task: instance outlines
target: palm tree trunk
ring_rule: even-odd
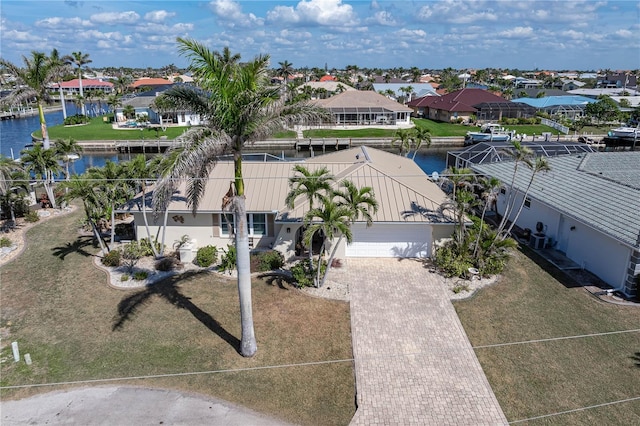
[[[113,204],[111,207],[111,229],[110,242],[112,247],[115,241],[115,207]]]
[[[236,196],[234,202],[234,208],[236,228],[235,238],[236,240],[236,264],[238,275],[238,289],[241,318],[241,327],[242,331],[240,349],[241,356],[250,357],[256,353],[257,347],[253,323],[252,308],[252,297],[250,263],[250,253],[248,235],[248,226],[244,196]]]
[[[166,233],[168,218],[169,210],[169,206],[168,203],[164,211],[163,223],[162,228],[162,232],[161,245],[160,249],[161,251],[159,255],[164,256]]]
[[[322,245],[319,254],[315,282],[316,288],[320,288],[320,276],[322,260],[326,245],[326,237],[324,237]]]
[[[146,198],[145,183],[142,186],[142,213],[146,231],[148,236],[149,241],[154,257],[154,258],[158,258],[158,254],[155,247],[155,243],[150,232],[146,210]]]
[[[48,149],[50,148],[50,144],[47,129],[46,121],[45,119],[43,107],[41,102],[38,102],[39,122],[40,122],[41,130],[43,141],[43,147],[44,149]]]
[[[535,173],[532,173],[532,176],[529,182],[524,194],[518,210],[511,224],[507,230],[504,234],[502,238],[502,240],[506,239],[507,237],[511,232],[514,226],[517,219],[518,218],[522,211],[531,186],[535,176]],[[514,198],[514,203],[515,201],[515,196]]]
[[[474,247],[473,254],[474,257],[476,257],[479,244],[484,226],[484,219],[489,201],[487,200],[484,204],[480,222],[480,228],[478,231],[478,233]]]
[[[47,170],[45,173],[44,180],[44,186],[52,208],[56,208],[57,207],[53,190],[50,184],[53,180],[50,176],[51,176],[51,172]]]
[[[341,234],[337,242],[331,251],[330,257],[329,257],[326,269],[319,287],[323,287],[325,283],[327,277],[332,263],[338,248],[343,238],[343,234],[342,236]]]

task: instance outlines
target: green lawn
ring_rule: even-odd
[[[37,225],[29,231],[26,251],[18,258],[0,269],[2,360],[12,360],[9,342],[18,341],[22,355],[30,352],[34,365],[4,361],[0,366],[1,386],[202,371],[229,370],[352,358],[349,311],[348,303],[309,297],[295,289],[278,287],[256,278],[253,283],[254,320],[259,349],[255,357],[246,360],[236,351],[240,330],[236,282],[210,273],[172,279],[145,289],[126,291],[109,288],[105,273],[92,265],[94,248],[88,238],[78,236],[76,228],[82,215],[78,212]],[[299,424],[347,425],[355,411],[355,387],[352,361],[327,364],[195,375],[183,377],[121,381],[130,385],[180,389],[215,396]],[[0,390],[1,398],[15,398],[60,389],[54,386],[34,389]]]
[[[632,332],[575,339],[476,349],[476,353],[492,387],[509,421],[515,421],[640,396],[640,332]],[[547,263],[525,248],[534,258],[535,262],[519,252],[509,265],[504,275],[496,285],[485,289],[472,299],[455,303],[456,310],[474,347],[502,343],[638,329],[640,325],[640,306],[620,306],[601,302],[569,279],[552,271]],[[593,425],[598,424],[640,424],[640,401],[631,402],[591,409],[529,422],[525,424]]]

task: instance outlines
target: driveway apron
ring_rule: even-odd
[[[351,297],[351,318],[358,407],[351,425],[495,425],[508,423],[486,378],[450,300],[441,277],[428,271],[421,262],[413,260],[383,259],[349,259],[342,275],[349,282]]]

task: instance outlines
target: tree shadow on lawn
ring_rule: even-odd
[[[64,261],[66,256],[74,253],[77,253],[85,257],[90,257],[95,255],[84,249],[90,246],[95,248],[95,244],[93,242],[93,238],[88,236],[84,237],[79,237],[73,242],[68,242],[62,246],[54,247],[51,249],[54,256],[58,257]]]
[[[266,282],[267,284],[273,286],[275,283],[280,289],[287,290],[289,289],[284,285],[285,281],[290,286],[296,287],[296,281],[290,273],[286,272],[270,271],[271,272],[262,273],[256,276]]]
[[[156,283],[147,286],[142,290],[124,298],[118,305],[118,312],[115,318],[112,327],[113,331],[121,329],[126,321],[132,320],[132,318],[141,307],[150,301],[153,296],[158,296],[171,304],[177,308],[187,310],[199,321],[240,353],[240,340],[223,328],[220,323],[193,303],[190,298],[180,293],[178,284],[182,280],[188,279],[202,273],[201,271],[190,271],[178,275],[172,276]]]
[[[563,271],[561,270],[532,249],[524,245],[520,244],[518,250],[541,268],[559,282],[566,288],[576,288],[583,287],[585,284],[578,281],[571,276],[569,271]]]
[[[635,366],[638,368],[640,368],[640,352],[636,352],[633,356],[629,357],[635,362]]]

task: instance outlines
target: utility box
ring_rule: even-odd
[[[190,240],[190,241],[182,245],[179,250],[180,260],[183,263],[192,263],[196,257],[197,251],[197,240]]]
[[[544,234],[535,233],[530,236],[529,243],[530,247],[531,247],[536,250],[544,249],[545,245],[546,238],[545,234]]]

